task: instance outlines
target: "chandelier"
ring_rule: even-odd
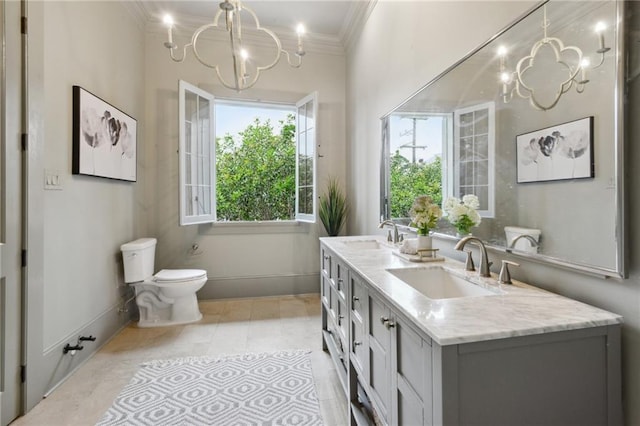
[[[286,56],[288,64],[294,68],[299,68],[302,62],[302,58],[305,54],[302,39],[305,30],[302,24],[297,25],[297,49],[294,55],[296,59],[292,61],[289,53],[283,49],[281,41],[274,32],[261,26],[258,18],[252,9],[244,5],[241,0],[225,0],[219,4],[220,8],[217,12],[212,22],[204,25],[195,30],[189,43],[183,47],[181,56],[177,57],[175,53],[178,47],[173,40],[173,31],[174,21],[170,15],[165,15],[164,22],[168,27],[168,39],[163,45],[169,49],[171,59],[176,62],[183,62],[187,55],[187,51],[190,47],[198,61],[208,68],[214,69],[221,84],[229,89],[233,89],[239,92],[252,87],[257,82],[261,72],[273,68],[280,60],[282,55]],[[228,36],[231,49],[233,73],[233,81],[229,82],[222,76],[219,64],[215,64],[205,59],[198,49],[198,39],[206,30],[224,28]],[[252,28],[269,36],[275,44],[276,53],[272,61],[266,65],[255,65],[255,70],[252,74],[247,71],[247,65],[251,58],[243,42],[243,16],[247,16],[256,25]],[[224,17],[224,23],[220,22],[220,17]]]
[[[500,61],[500,71],[499,78],[502,85],[501,95],[504,103],[509,103],[515,94],[524,99],[529,99],[530,104],[536,109],[544,111],[553,108],[564,94],[574,87],[577,93],[583,93],[585,86],[589,81],[587,77],[587,69],[595,69],[602,65],[605,59],[605,53],[612,49],[605,46],[604,36],[605,24],[600,22],[594,27],[599,39],[599,48],[595,51],[599,56],[599,62],[593,66],[588,58],[584,58],[581,49],[575,46],[567,46],[557,37],[548,37],[547,30],[550,24],[547,18],[546,4],[543,9],[543,37],[533,45],[528,56],[524,56],[518,61],[514,71],[509,71],[506,66],[507,58],[507,50],[505,46],[500,46],[498,50]],[[553,54],[556,63],[567,77],[558,85],[553,98],[549,103],[544,103],[537,97],[535,88],[525,82],[525,73],[533,67],[535,63],[536,56],[543,47],[550,48]],[[564,59],[567,53],[574,55],[575,59],[569,62]]]

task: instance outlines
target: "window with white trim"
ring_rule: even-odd
[[[478,212],[482,217],[494,217],[494,170],[495,154],[494,150],[495,140],[495,106],[493,101],[454,111],[454,136],[452,144],[447,151],[452,152],[450,167],[452,185],[448,186],[448,196],[454,196],[460,198],[468,194],[473,194],[478,197],[480,204]]]
[[[381,219],[391,219],[400,224],[410,224],[409,210],[416,196],[428,195],[439,205],[449,197],[454,196],[460,198],[468,193],[477,195],[480,202],[479,214],[483,217],[494,217],[495,108],[492,102],[456,110],[452,113],[396,112],[382,119],[381,204]]]
[[[316,175],[315,125],[317,109],[317,98],[315,94],[303,99],[302,105],[217,99],[193,85],[180,81],[180,225],[216,222],[224,222],[315,221]]]

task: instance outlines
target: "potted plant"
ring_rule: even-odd
[[[449,221],[456,229],[459,237],[465,236],[470,234],[470,229],[475,226],[479,225],[481,222],[481,218],[477,211],[479,207],[479,200],[477,196],[472,194],[468,194],[459,199],[455,197],[451,197],[446,200],[443,206]]]
[[[439,206],[433,203],[431,197],[425,195],[416,198],[409,212],[412,220],[410,226],[417,228],[418,240],[417,249],[428,249],[432,248],[432,242],[430,234],[429,236],[430,231],[436,227],[438,219],[442,216],[442,212]]]
[[[321,195],[319,205],[319,215],[327,233],[330,236],[338,236],[341,229],[346,222],[346,218],[348,211],[348,207],[346,197],[341,189],[337,179],[335,178],[329,178],[326,194]]]

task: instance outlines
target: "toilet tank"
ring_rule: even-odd
[[[123,257],[124,273],[124,277],[125,283],[139,282],[152,277],[154,272],[155,249],[157,240],[154,238],[142,238],[137,240],[121,245],[121,249]]]

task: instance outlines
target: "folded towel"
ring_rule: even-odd
[[[413,254],[412,255],[417,253],[417,239],[405,239],[402,244],[403,245],[399,248],[400,253],[411,254]]]

